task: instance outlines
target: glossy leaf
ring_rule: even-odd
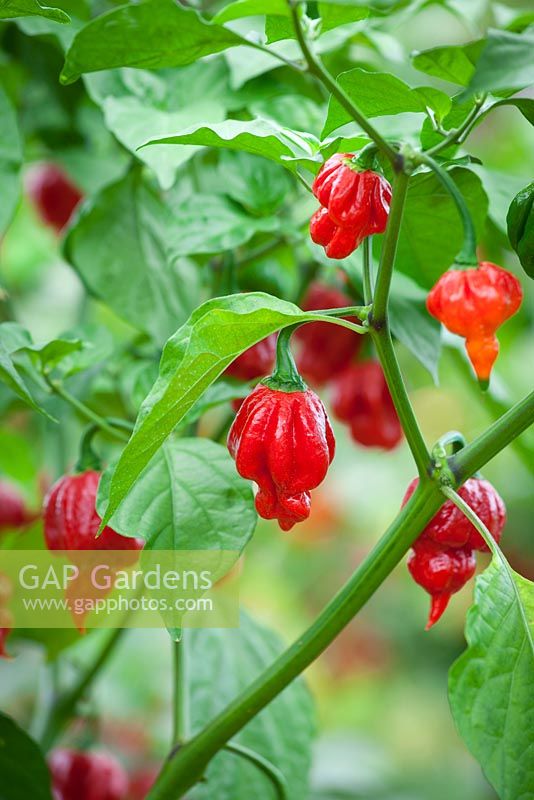
[[[318,9],[321,19],[321,33],[325,33],[339,26],[350,24],[360,21],[368,16],[369,10],[364,6],[348,3],[340,3],[318,2]]]
[[[203,57],[247,42],[239,36],[228,29],[208,23],[196,11],[169,0],[146,0],[137,4],[128,4],[108,12],[93,20],[78,32],[67,52],[61,79],[62,83],[72,83],[84,73],[119,67],[139,67],[150,69],[187,65]]]
[[[424,51],[412,53],[412,62],[415,68],[427,74],[459,85],[466,86],[474,75],[475,65],[485,45],[485,40],[481,39],[459,46],[442,46]]]
[[[0,19],[8,19],[37,16],[46,18],[53,21],[65,24],[70,22],[70,16],[59,8],[50,7],[43,5],[36,0],[0,0]]]
[[[289,16],[289,6],[285,0],[237,0],[224,6],[214,17],[212,21],[221,24],[237,19],[240,19],[251,16],[271,14],[285,16]]]
[[[213,630],[191,630],[185,639],[187,668],[191,678],[191,723],[193,734],[198,731],[256,678],[283,650],[283,644],[276,635],[252,619],[248,614],[242,613],[239,629]],[[302,678],[295,681],[278,697],[248,723],[236,737],[235,741],[256,751],[278,768],[286,780],[288,798],[303,798],[308,796],[308,775],[311,759],[311,744],[315,729],[315,717],[312,699]],[[213,800],[215,787],[217,800],[249,800],[253,798],[269,800],[275,797],[272,786],[262,772],[235,754],[223,751],[211,762],[206,774],[206,781],[198,784],[191,792],[191,800]],[[207,686],[212,686],[214,673],[218,675],[217,691],[207,691]]]
[[[0,794],[2,800],[52,800],[50,781],[50,774],[43,755],[35,742],[10,718],[0,712],[0,772],[2,779]]]
[[[476,69],[470,79],[466,94],[472,95],[478,92],[492,90],[504,90],[513,91],[531,85],[534,81],[534,60],[532,56],[534,48],[534,33],[528,31],[522,34],[518,34],[499,30],[489,30],[487,42],[476,65]]]
[[[297,306],[261,293],[232,295],[210,300],[195,310],[188,321],[169,340],[165,346],[160,365],[159,377],[141,408],[132,437],[123,452],[111,480],[109,491],[109,504],[104,518],[108,521],[130,491],[149,461],[202,394],[236,357],[253,344],[285,326],[314,317],[301,311]]]
[[[157,342],[163,342],[187,316],[198,301],[199,274],[195,265],[179,257],[176,244],[181,241],[183,232],[178,230],[176,217],[157,191],[136,170],[120,181],[107,187],[84,206],[76,224],[69,232],[64,247],[65,257],[76,270],[91,293],[98,297],[132,325],[151,334]]]
[[[511,569],[502,556],[496,555],[487,570],[476,579],[475,604],[468,614],[466,629],[468,648],[451,669],[449,679],[449,697],[454,718],[460,734],[473,754],[478,760],[501,800],[516,800],[531,797],[534,781],[534,710],[532,702],[534,691],[534,585]]]
[[[251,485],[237,474],[234,464],[225,446],[200,438],[172,438],[165,443],[144,471],[118,512],[114,514],[111,523],[112,527],[123,535],[143,538],[149,550],[199,550],[217,549],[241,552],[251,537],[257,522]],[[99,489],[99,496],[105,498],[112,471],[108,469],[104,474]],[[105,512],[104,502],[99,504],[100,513]]]

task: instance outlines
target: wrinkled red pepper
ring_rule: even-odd
[[[48,762],[51,775],[54,795],[58,800],[127,800],[128,794],[128,777],[121,765],[113,757],[108,754],[68,749],[56,749],[51,754]]]

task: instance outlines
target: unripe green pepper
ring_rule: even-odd
[[[516,252],[525,271],[530,277],[534,279],[534,181],[517,194],[511,204],[507,215],[508,237],[513,248]]]

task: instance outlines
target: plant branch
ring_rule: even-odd
[[[441,142],[425,151],[427,155],[433,156],[438,154],[447,148],[450,144],[459,144],[463,142],[477,120],[480,111],[486,99],[486,93],[476,100],[473,108],[467,116],[463,123],[457,128],[453,129],[447,133]]]
[[[103,418],[79,400],[66,389],[60,381],[51,378],[45,374],[44,377],[51,390],[74,408],[83,416],[95,424],[98,428],[112,437],[125,442],[129,441],[129,436],[120,429],[121,426],[109,423]]]
[[[389,160],[394,163],[397,157],[395,150],[388,144],[342,88],[330,74],[312,52],[309,46],[301,24],[298,12],[298,3],[293,0],[288,0],[289,7],[296,36],[308,67],[308,71],[320,81],[325,87],[337,100],[347,112],[368,135]]]
[[[362,243],[363,249],[363,283],[364,301],[367,306],[372,302],[373,294],[372,278],[371,274],[372,252],[372,237],[366,237]]]
[[[447,171],[426,153],[422,153],[417,156],[419,161],[428,165],[454,200],[461,218],[464,234],[464,239],[463,246],[460,252],[456,257],[455,262],[461,265],[474,266],[478,265],[478,260],[476,252],[476,233],[472,219],[464,198]]]
[[[235,742],[229,742],[224,745],[224,750],[239,756],[248,761],[258,768],[270,781],[275,791],[278,800],[287,800],[288,796],[287,791],[287,783],[281,771],[268,760],[255,751]]]

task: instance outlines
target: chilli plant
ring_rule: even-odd
[[[534,183],[496,171],[469,151],[479,125],[516,114],[533,123],[534,102],[524,90],[533,82],[534,15],[512,3],[399,0],[236,0],[230,3],[154,0],[118,5],[110,0],[65,0],[56,8],[34,0],[0,3],[3,56],[0,72],[2,225],[5,271],[0,305],[1,469],[16,482],[0,482],[2,548],[17,548],[21,529],[31,527],[32,547],[54,550],[123,549],[125,565],[137,549],[245,551],[259,517],[275,520],[290,538],[314,505],[313,491],[324,479],[336,452],[330,417],[359,445],[389,452],[404,440],[414,460],[403,504],[394,521],[308,628],[283,652],[270,634],[245,615],[228,667],[241,677],[224,690],[211,631],[170,631],[174,658],[174,733],[163,768],[146,783],[148,800],[175,800],[180,797],[236,798],[231,777],[242,764],[251,778],[246,797],[305,798],[311,727],[308,696],[299,676],[340,634],[408,553],[409,574],[430,596],[429,628],[474,574],[479,552],[491,553],[490,565],[479,574],[466,628],[467,648],[449,672],[449,698],[457,728],[502,800],[534,797],[534,593],[532,584],[512,569],[498,545],[506,522],[505,501],[479,471],[509,445],[533,474],[534,452],[524,434],[534,420],[534,394],[507,404],[494,375],[505,367],[511,332],[528,319],[527,286],[534,275]],[[83,701],[120,639],[121,629],[105,635],[92,662],[67,680],[60,674],[33,730],[40,747],[8,717],[0,714],[0,798],[126,798],[130,790],[123,769],[109,756],[58,748],[65,729],[84,712]],[[492,412],[494,421],[470,442],[456,430],[427,442],[406,387],[404,364],[435,381],[443,344],[474,398]],[[42,270],[43,254],[58,244],[63,264],[54,264],[54,293],[75,273],[81,280],[70,330],[51,341],[37,342],[23,297]],[[431,12],[471,32],[470,41],[404,54],[395,34]],[[16,637],[44,640],[53,663],[72,638],[10,630],[9,617],[2,616],[0,653],[13,656]],[[40,479],[44,510],[14,487],[33,481],[35,452],[25,455],[21,426],[43,457]]]

